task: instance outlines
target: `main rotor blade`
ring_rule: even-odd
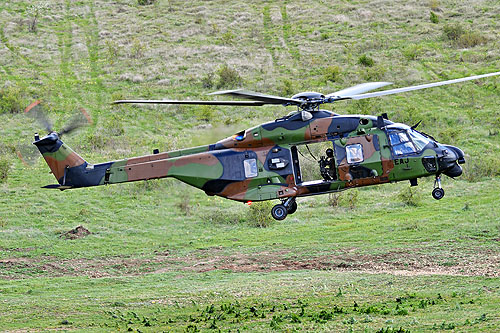
[[[261,106],[267,103],[262,102],[252,101],[196,101],[182,100],[184,101],[176,100],[119,100],[111,102],[114,104],[173,104],[196,105],[223,105],[246,106]]]
[[[364,94],[360,94],[349,96],[345,96],[346,98],[358,100],[359,99],[363,99],[382,96],[400,93],[410,91],[423,89],[440,86],[452,84],[456,83],[488,77],[493,76],[500,75],[500,72],[491,73],[462,78],[443,81],[432,83],[413,86],[394,89],[376,92]]]
[[[251,91],[242,89],[234,90],[219,91],[208,94],[209,95],[227,95],[242,98],[263,102],[265,104],[294,104],[299,105],[303,103],[303,101],[298,99],[286,98],[278,96],[269,95]]]
[[[356,95],[372,90],[376,89],[392,84],[391,82],[368,82],[370,83],[365,83],[356,85],[351,87],[334,92],[327,95],[324,97],[342,97]]]

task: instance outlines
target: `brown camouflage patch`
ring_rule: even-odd
[[[307,137],[307,130],[306,133],[306,140],[315,139],[317,138],[326,136],[328,132],[329,127],[331,124],[333,119],[331,118],[320,118],[322,119],[317,119],[313,121],[309,124],[310,132],[309,137]]]
[[[44,158],[49,167],[56,178],[58,180],[64,177],[65,169],[68,167],[74,167],[82,165],[85,161],[76,153],[72,152],[63,161],[59,161],[52,157],[48,156],[44,156]]]

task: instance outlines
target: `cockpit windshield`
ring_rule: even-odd
[[[407,129],[390,129],[388,132],[389,138],[393,151],[395,155],[404,155],[422,151],[425,147],[431,140],[415,130],[409,128]]]
[[[426,145],[432,141],[417,131],[413,129],[409,129],[408,132],[410,136],[418,151],[419,151],[423,150]]]

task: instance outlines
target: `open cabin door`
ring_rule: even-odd
[[[372,183],[374,179],[378,179],[384,172],[382,163],[379,139],[378,135],[369,134],[352,137],[338,139],[334,140],[334,147],[337,163],[339,180],[350,182],[355,184]]]

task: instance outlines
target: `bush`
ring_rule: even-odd
[[[0,183],[4,183],[7,179],[8,178],[8,174],[10,167],[10,163],[7,157],[3,156],[4,157],[0,157]]]
[[[215,84],[214,81],[214,73],[207,73],[206,75],[202,77],[201,81],[202,87],[208,89],[213,88]]]
[[[232,44],[235,36],[234,35],[231,31],[228,31],[223,34],[222,35],[220,40],[221,44],[226,45],[228,45]]]
[[[360,64],[367,67],[372,67],[375,63],[373,59],[368,56],[364,54],[358,58],[358,64]]]
[[[216,110],[214,106],[208,105],[202,105],[195,108],[195,114],[198,119],[203,121],[210,122],[215,118],[216,114]]]
[[[7,86],[7,87],[0,89],[0,113],[19,113],[23,111],[23,102],[24,92],[20,87],[16,86]]]
[[[354,209],[357,205],[359,201],[359,191],[356,189],[347,190],[347,191],[332,193],[330,193],[328,199],[328,205],[334,208],[339,207],[346,207],[350,209]]]
[[[324,74],[325,81],[329,81],[336,82],[340,79],[341,71],[339,67],[340,66],[332,65],[325,69]]]
[[[269,227],[273,221],[273,219],[270,213],[273,206],[274,206],[272,201],[264,201],[262,202],[258,202],[252,203],[248,211],[247,216],[247,220],[250,225],[256,227],[260,227],[262,228]]]
[[[410,45],[402,51],[403,56],[408,60],[415,60],[421,56],[422,52],[422,47],[418,45]]]
[[[217,74],[219,77],[219,79],[217,83],[217,88],[221,88],[225,87],[228,88],[233,87],[233,88],[241,85],[243,81],[241,77],[238,72],[234,69],[231,68],[226,64],[222,66],[217,70]]]
[[[185,215],[191,215],[192,211],[193,208],[191,204],[189,195],[185,193],[181,193],[179,197],[180,201],[175,204],[176,207]]]
[[[430,21],[435,24],[439,23],[439,16],[432,11],[430,13]]]
[[[138,0],[138,4],[141,5],[149,5],[154,4],[156,0]]]
[[[487,43],[487,38],[482,35],[478,32],[467,30],[459,24],[455,24],[453,25],[447,25],[443,27],[443,31],[446,38],[448,39],[454,44],[459,47],[467,48],[472,47],[483,44]]]
[[[339,206],[340,200],[342,193],[343,192],[338,192],[336,193],[329,193],[328,196],[328,205],[335,208]]]
[[[413,187],[406,187],[398,193],[398,197],[401,202],[407,206],[411,206],[415,207],[420,205],[421,201],[421,197],[419,192],[418,192],[417,188]]]
[[[279,91],[279,95],[282,96],[291,96],[295,94],[295,88],[294,83],[292,80],[288,79],[284,79],[280,82]]]

